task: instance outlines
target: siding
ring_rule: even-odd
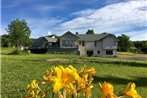
[[[96,40],[96,45],[95,47],[95,42],[94,41],[92,42],[93,41],[89,42],[91,41],[87,41],[83,42],[86,44],[83,46],[81,45],[83,44],[79,45],[78,51],[80,51],[80,55],[83,56],[87,56],[87,51],[93,51],[93,56],[117,56],[116,55],[117,44],[114,43],[118,41],[117,40],[114,36],[109,36],[101,40],[97,41]],[[109,50],[113,52],[113,55],[107,55],[106,52],[106,51],[110,51]],[[98,53],[99,50],[100,53]]]
[[[60,37],[60,48],[77,48],[78,42],[78,41],[77,37],[74,36],[70,34],[65,34],[64,36]],[[63,45],[62,41],[63,43],[63,40],[70,40],[75,41],[75,45],[73,46],[67,46]]]
[[[103,49],[117,49],[117,44],[116,44],[117,42],[116,38],[112,36],[109,36],[103,39]]]

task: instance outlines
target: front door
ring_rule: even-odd
[[[93,51],[87,51],[87,56],[92,56],[93,55]]]

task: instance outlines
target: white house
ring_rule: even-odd
[[[117,43],[118,41],[116,37],[112,34],[105,33],[99,34],[74,34],[70,32],[67,32],[61,36],[60,39],[60,48],[76,48],[81,56],[116,56],[117,47]]]
[[[97,34],[74,34],[68,31],[61,36],[55,37],[49,36],[41,37],[36,41],[39,45],[37,46],[44,45],[44,47],[47,47],[48,52],[62,52],[69,53],[78,54],[82,56],[113,56],[111,57],[116,56],[117,48],[118,47],[117,43],[118,41],[115,35],[107,33]]]

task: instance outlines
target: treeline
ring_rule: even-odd
[[[147,41],[131,41],[129,37],[130,36],[128,36],[124,34],[120,35],[122,36],[118,36],[118,51],[127,52],[142,53],[146,53],[147,55]]]
[[[147,54],[147,41],[133,41],[134,46],[142,52]]]

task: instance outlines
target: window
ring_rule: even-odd
[[[113,51],[110,50],[105,52],[107,53],[105,54],[109,55],[113,55]]]
[[[62,45],[66,45],[66,40],[63,40],[62,43]]]
[[[114,41],[114,46],[117,46],[117,41]]]
[[[62,43],[62,45],[67,46],[75,46],[75,41],[73,40],[63,40]]]
[[[94,42],[95,46],[95,48],[97,44],[96,41]]]
[[[87,51],[87,56],[92,56],[93,55],[93,51]]]
[[[81,43],[83,42],[79,41],[79,45],[81,45]]]
[[[83,40],[82,45],[83,47],[85,44]]]
[[[100,54],[100,51],[98,49],[97,54]]]

